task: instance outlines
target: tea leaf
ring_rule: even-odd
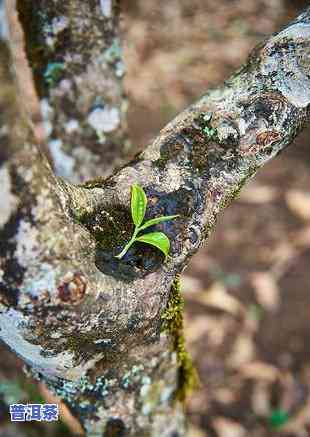
[[[164,216],[152,219],[149,220],[142,225],[139,229],[139,231],[143,230],[149,227],[160,223],[166,221],[171,220],[179,216],[180,215],[173,215],[169,216]]]
[[[146,234],[136,238],[136,242],[137,241],[152,245],[154,246],[163,252],[165,256],[167,256],[169,252],[170,248],[170,242],[168,238],[164,233],[160,232],[155,232],[147,234]]]
[[[133,221],[136,227],[140,226],[144,218],[145,212],[146,211],[147,199],[144,191],[142,187],[137,184],[133,184],[135,185],[132,185],[131,196],[131,212]]]
[[[269,423],[271,427],[275,429],[279,429],[285,425],[288,421],[289,420],[289,416],[287,412],[284,410],[280,409],[276,409],[272,411],[269,418]]]
[[[163,252],[167,256],[170,249],[170,242],[167,236],[161,232],[154,232],[136,237],[143,230],[149,227],[165,221],[171,220],[179,216],[178,215],[164,216],[151,219],[146,222],[142,225],[146,211],[147,201],[146,195],[142,187],[135,183],[131,188],[131,212],[132,218],[135,228],[131,238],[119,254],[115,255],[115,258],[122,259],[132,245],[137,241],[152,245]]]

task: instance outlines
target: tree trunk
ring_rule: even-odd
[[[121,86],[119,76],[122,70],[116,45],[118,5],[108,0],[58,2],[29,0],[18,4],[26,37],[26,46],[43,112],[49,150],[55,166],[56,177],[37,142],[43,142],[33,110],[23,109],[23,79],[27,66],[16,37],[18,23],[11,2],[5,13],[1,2],[1,95],[1,149],[7,150],[6,160],[0,171],[2,208],[0,218],[1,233],[0,260],[0,336],[30,367],[34,375],[65,401],[89,435],[122,436],[180,436],[185,434],[183,400],[197,380],[189,357],[186,352],[182,332],[182,305],[178,277],[192,256],[207,239],[221,210],[234,199],[243,185],[263,165],[287,146],[308,121],[310,97],[310,8],[280,32],[256,48],[251,54],[246,65],[221,87],[211,91],[173,120],[137,158],[107,178],[83,182],[88,178],[107,173],[124,147],[125,124]],[[178,219],[155,225],[154,230],[163,230],[172,242],[168,259],[149,246],[135,243],[121,261],[114,257],[131,237],[130,188],[135,182],[143,187],[148,199],[147,218],[178,214]],[[30,26],[34,17],[38,28]]]

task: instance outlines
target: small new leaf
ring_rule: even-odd
[[[170,242],[167,236],[161,232],[155,232],[139,236],[137,235],[143,230],[149,227],[174,218],[178,217],[178,215],[164,216],[152,219],[149,220],[142,225],[146,211],[147,199],[143,188],[137,184],[131,186],[131,212],[133,221],[135,228],[131,238],[119,254],[114,256],[120,260],[127,252],[132,245],[137,241],[152,245],[162,251],[167,256],[170,249]]]
[[[172,215],[170,216],[164,216],[152,219],[149,220],[142,225],[139,229],[141,231],[147,228],[157,224],[161,223],[165,221],[171,220],[179,216],[177,215]]]
[[[139,227],[143,221],[145,214],[147,202],[147,199],[144,191],[143,188],[136,184],[135,183],[132,187],[131,192],[131,212],[133,221],[136,227]]]
[[[154,232],[152,233],[146,234],[139,237],[135,240],[137,241],[149,244],[154,246],[158,249],[162,251],[164,254],[166,258],[168,254],[170,249],[170,242],[168,238],[164,233],[160,232]]]

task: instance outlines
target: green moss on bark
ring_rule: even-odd
[[[133,225],[129,209],[119,204],[110,205],[99,211],[94,214],[85,214],[78,218],[79,223],[86,227],[102,249],[113,251],[117,249],[128,241],[132,235],[134,226]]]
[[[190,354],[186,349],[184,333],[183,310],[184,312],[184,300],[181,295],[180,286],[180,276],[177,275],[172,285],[170,299],[166,308],[161,317],[163,322],[162,325],[162,330],[170,334],[173,338],[173,347],[177,354],[178,368],[178,386],[176,396],[177,400],[185,401],[187,396],[199,385],[199,379]]]

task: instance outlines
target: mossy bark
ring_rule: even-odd
[[[207,239],[221,210],[231,202],[245,182],[263,165],[287,146],[308,121],[310,98],[309,74],[310,8],[302,15],[253,51],[246,65],[221,87],[210,91],[162,130],[157,138],[141,155],[108,178],[77,185],[55,176],[38,147],[25,113],[20,110],[20,95],[13,68],[3,68],[15,62],[10,33],[1,22],[0,54],[3,61],[0,70],[3,87],[1,93],[1,129],[7,135],[0,137],[1,146],[16,152],[1,168],[1,197],[5,206],[0,213],[1,238],[0,257],[0,336],[30,367],[35,375],[44,382],[66,402],[90,435],[167,436],[183,435],[185,431],[182,403],[178,399],[193,375],[185,349],[182,333],[181,298],[174,279],[186,266],[190,258]],[[153,229],[164,231],[171,241],[170,255],[166,261],[156,249],[135,243],[121,261],[115,258],[130,231],[124,222],[130,215],[130,185],[137,182],[144,188],[148,201],[146,218],[178,214],[178,219],[157,225]],[[63,130],[63,110],[58,78],[46,97],[53,108],[52,129],[60,135]],[[75,25],[85,23],[77,12],[79,1],[70,1],[56,8],[58,12],[70,6]],[[93,0],[93,13],[113,11],[113,3]],[[69,80],[80,73],[79,65],[71,64]],[[83,89],[76,88],[74,99],[86,99]],[[43,3],[50,14],[54,13],[47,0]],[[80,140],[82,145],[87,131],[82,129]],[[86,172],[92,172],[93,167],[86,166]],[[75,144],[70,135],[67,143]],[[100,165],[92,176],[100,173]],[[53,68],[48,74],[53,80]],[[43,80],[39,73],[37,81]]]
[[[199,382],[199,378],[196,370],[194,366],[190,355],[186,348],[184,333],[183,313],[184,309],[184,300],[181,294],[181,288],[180,275],[177,275],[172,285],[169,300],[166,308],[161,315],[162,322],[163,321],[161,329],[173,338],[173,348],[176,353],[178,366],[178,379],[177,390],[175,395],[178,400],[184,402],[194,389],[198,388]]]

